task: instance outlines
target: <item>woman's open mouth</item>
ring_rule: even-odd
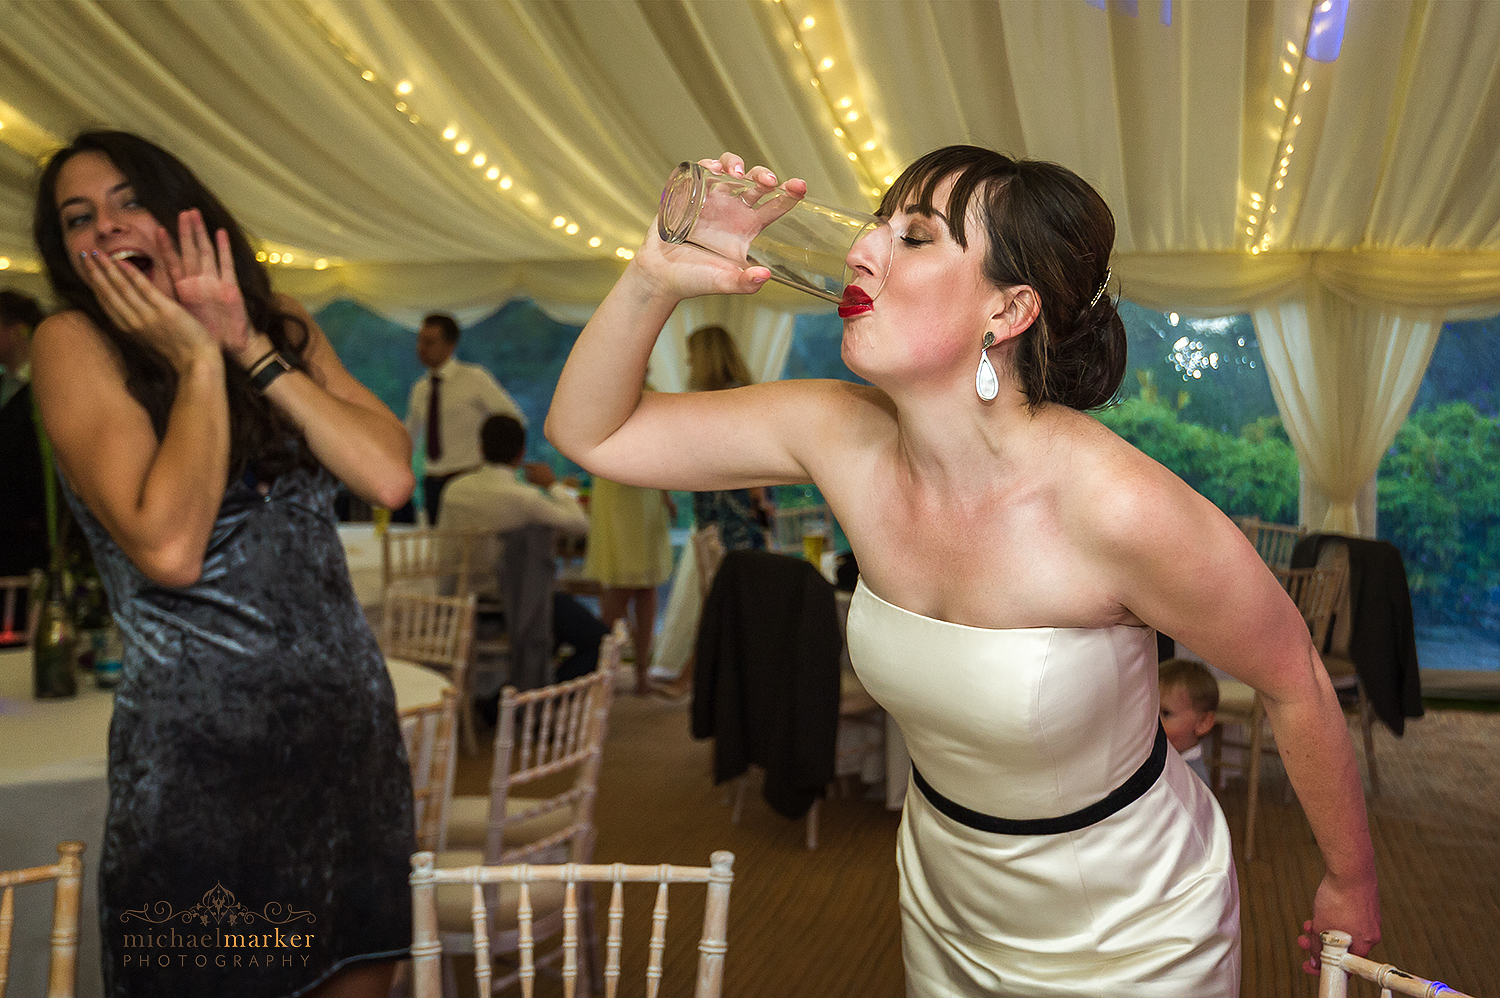
[[[152,276],[154,269],[154,262],[151,257],[133,250],[122,250],[110,255],[112,259],[119,263],[127,263],[135,267],[149,280]]]
[[[847,318],[866,313],[873,310],[873,301],[863,290],[856,285],[850,285],[846,289],[838,309],[838,315],[842,318]]]

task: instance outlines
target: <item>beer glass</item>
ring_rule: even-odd
[[[878,295],[889,268],[892,246],[889,226],[876,216],[840,208],[807,197],[797,198],[778,189],[768,191],[748,179],[714,172],[697,163],[683,163],[674,170],[663,192],[658,218],[658,233],[665,242],[692,245],[715,254],[743,268],[760,265],[769,269],[773,280],[840,305],[840,315],[860,313]],[[868,276],[848,267],[847,256],[859,240],[870,240],[866,255],[875,273]]]

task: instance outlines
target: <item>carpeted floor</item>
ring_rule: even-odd
[[[899,998],[903,992],[893,843],[900,815],[857,793],[824,802],[818,850],[805,850],[802,823],[781,819],[752,793],[740,826],[732,825],[722,790],[711,786],[712,744],[690,739],[686,703],[624,696],[615,701],[598,802],[595,862],[706,864],[713,849],[729,849],[735,856],[725,994],[733,998]],[[1372,956],[1472,993],[1492,992],[1500,968],[1500,713],[1438,709],[1410,723],[1402,740],[1379,727],[1375,748],[1383,790],[1369,805],[1381,880],[1385,939]],[[1254,862],[1240,864],[1244,963],[1241,994],[1247,998],[1315,995],[1315,980],[1302,974],[1295,938],[1321,874],[1321,860],[1298,804],[1284,801],[1285,779],[1273,761],[1264,777]],[[674,893],[663,998],[691,995],[702,891]],[[461,757],[457,792],[483,793],[488,782],[488,756]],[[643,936],[626,933],[626,994],[642,994]],[[1244,828],[1244,784],[1232,782],[1220,797],[1237,844]],[[650,890],[626,895],[633,917],[649,923]],[[557,993],[557,982],[543,978],[537,993]],[[1379,994],[1352,984],[1352,995]]]

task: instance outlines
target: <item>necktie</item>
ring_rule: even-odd
[[[442,457],[442,448],[439,421],[440,406],[439,393],[441,378],[433,374],[430,378],[429,407],[428,405],[427,424],[426,457],[428,462],[434,462]]]

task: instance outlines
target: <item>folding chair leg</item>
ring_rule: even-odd
[[[739,824],[742,815],[745,797],[747,792],[749,776],[748,772],[738,778],[733,804],[731,820],[733,824]]]
[[[1244,859],[1248,862],[1253,859],[1256,827],[1256,815],[1259,793],[1264,718],[1257,713],[1252,715],[1252,727],[1250,740],[1247,778],[1248,782],[1245,845]]]
[[[1371,796],[1379,795],[1379,780],[1374,748],[1373,729],[1373,710],[1367,699],[1361,703],[1360,720],[1363,733],[1365,756],[1371,784]]]

